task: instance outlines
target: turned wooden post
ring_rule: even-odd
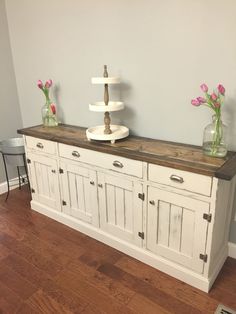
[[[105,105],[108,105],[109,101],[108,85],[109,84],[105,84],[104,87],[104,101]],[[104,65],[104,72],[103,77],[106,78],[108,77],[107,67],[108,66]]]
[[[111,134],[112,132],[110,128],[110,123],[111,121],[109,112],[105,112],[104,117],[104,123],[105,125],[104,134]],[[108,84],[104,84],[104,102],[106,106],[108,105],[109,101],[109,95],[108,88]],[[104,75],[103,73],[104,78],[108,77],[107,67],[108,66],[104,65]]]

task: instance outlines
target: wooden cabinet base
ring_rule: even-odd
[[[65,214],[51,209],[35,201],[31,201],[31,208],[36,211],[66,225],[112,247],[149,265],[180,280],[205,292],[208,292],[213,284],[228,255],[228,249],[224,248],[220,255],[222,256],[215,265],[215,267],[210,278],[207,278],[168,260],[154,254],[143,248],[138,247],[104,232],[104,231]]]

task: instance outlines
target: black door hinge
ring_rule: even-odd
[[[28,164],[32,162],[31,161],[28,157],[27,159],[27,162]]]
[[[206,264],[208,256],[207,254],[201,254],[200,253],[199,258],[205,262]]]
[[[143,239],[144,239],[144,232],[138,232],[138,236]]]
[[[144,201],[145,199],[145,194],[143,193],[138,193],[138,198],[139,198]]]
[[[63,169],[61,168],[59,168],[59,172],[60,174],[64,173]]]
[[[203,219],[208,220],[206,221],[211,222],[212,216],[212,214],[210,214],[204,213],[203,215]]]
[[[66,201],[63,200],[62,203],[63,206],[67,205]]]

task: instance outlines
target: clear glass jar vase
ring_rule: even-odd
[[[58,124],[57,114],[56,105],[51,102],[50,99],[48,99],[45,104],[42,108],[41,112],[42,114],[42,121],[44,126],[49,127],[53,127],[58,125]]]
[[[206,155],[214,157],[222,157],[226,156],[227,152],[227,128],[228,127],[223,124],[221,119],[221,115],[213,115],[212,119],[212,123],[206,126],[204,130],[203,141],[203,153]]]

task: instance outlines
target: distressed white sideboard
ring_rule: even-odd
[[[114,144],[88,141],[85,135],[85,129],[66,125],[50,128],[39,126],[18,130],[24,137],[32,195],[31,208],[86,234],[150,265],[204,291],[209,291],[228,254],[228,235],[235,188],[236,154],[230,151],[225,159],[212,158],[204,156],[199,147],[136,137],[130,137]]]

